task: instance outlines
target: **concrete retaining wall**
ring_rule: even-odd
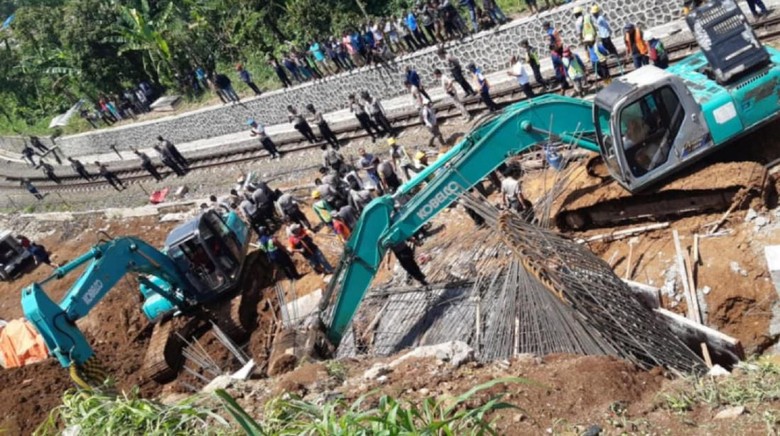
[[[131,147],[148,147],[154,144],[157,136],[162,135],[176,143],[180,143],[234,133],[247,129],[245,122],[250,116],[266,124],[286,123],[286,106],[291,105],[301,108],[308,102],[327,112],[343,109],[348,95],[364,90],[382,98],[394,97],[405,92],[403,85],[403,72],[406,65],[414,66],[428,86],[434,86],[432,72],[434,68],[443,68],[442,62],[435,54],[435,48],[429,48],[397,59],[389,68],[366,68],[325,79],[317,83],[309,83],[287,90],[273,91],[239,105],[217,106],[173,116],[110,129],[105,129],[59,138],[57,142],[67,155],[74,156],[110,152],[110,144],[123,151]],[[474,62],[488,72],[506,68],[510,54],[518,52],[519,41],[527,38],[545,56],[547,42],[541,26],[544,21],[550,21],[560,29],[566,44],[576,44],[574,21],[571,10],[576,4],[588,8],[592,3],[578,2],[559,7],[550,12],[512,22],[496,30],[486,31],[458,42],[447,43],[447,49],[464,63]],[[670,22],[679,16],[680,0],[604,0],[598,2],[611,22],[614,32],[613,41],[620,47],[622,28],[626,22],[640,23],[645,29]],[[17,156],[22,146],[20,138],[0,137],[0,148]]]

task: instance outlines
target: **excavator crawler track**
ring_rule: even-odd
[[[767,171],[762,165],[754,162],[732,162],[715,164],[699,169],[690,171],[685,175],[648,192],[631,194],[615,182],[586,176],[574,180],[572,192],[562,200],[555,219],[558,229],[576,231],[645,221],[658,221],[699,214],[725,211],[738,201],[737,207],[746,207],[752,198],[760,198],[765,202],[771,188]]]
[[[153,380],[162,384],[169,382],[176,377],[183,364],[182,350],[185,346],[184,342],[176,333],[186,338],[198,322],[194,319],[174,318],[163,321],[154,326],[141,371],[144,378]]]

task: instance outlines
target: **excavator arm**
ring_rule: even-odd
[[[582,148],[598,152],[600,148],[593,140],[592,104],[586,101],[558,96],[546,95],[510,106],[497,116],[487,121],[472,131],[457,145],[433,164],[401,187],[394,197],[385,196],[376,199],[367,206],[347,243],[338,270],[331,283],[320,308],[323,313],[328,313],[327,309],[332,303],[333,309],[329,320],[325,320],[328,339],[335,345],[340,342],[348,327],[376,273],[388,248],[411,237],[426,223],[497,168],[508,158],[531,148],[536,144],[554,141],[573,143]],[[395,200],[407,195],[419,187],[433,174],[432,179],[409,201],[396,211]]]
[[[36,328],[43,338],[49,350],[59,361],[63,367],[83,366],[93,356],[93,351],[83,334],[76,325],[76,321],[88,314],[126,274],[132,272],[146,274],[158,277],[171,285],[170,290],[176,289],[180,290],[189,289],[189,283],[174,262],[163,253],[141,240],[131,237],[124,237],[100,243],[78,258],[54,270],[53,274],[41,282],[30,285],[22,291],[22,306],[25,316]],[[53,302],[45,292],[42,286],[51,281],[61,279],[86,263],[86,268],[59,304]],[[186,302],[174,292],[169,291],[153,284],[148,280],[144,280],[145,284],[168,299],[176,306],[181,307]]]

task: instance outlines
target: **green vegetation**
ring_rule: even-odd
[[[97,392],[71,391],[64,395],[62,405],[52,411],[47,421],[36,431],[37,435],[57,434],[67,427],[79,425],[83,434],[151,435],[236,434],[239,430],[249,435],[402,434],[427,434],[468,435],[497,434],[492,416],[495,411],[517,407],[502,401],[505,392],[492,396],[484,401],[477,397],[481,392],[510,383],[527,382],[518,378],[501,378],[480,385],[457,397],[426,398],[417,403],[402,401],[386,395],[368,394],[349,404],[343,399],[330,400],[320,404],[292,396],[273,399],[266,404],[263,422],[258,422],[251,416],[224,390],[216,390],[215,396],[238,425],[234,426],[205,405],[205,397],[199,395],[171,405],[139,398],[137,389],[129,395],[112,396]]]
[[[661,395],[661,405],[670,410],[680,413],[692,410],[695,405],[704,405],[714,408],[722,406],[736,406],[753,405],[773,401],[780,401],[780,366],[767,361],[746,362],[739,365],[734,375],[726,377],[693,379],[683,387],[671,393],[665,393]],[[778,419],[777,415],[768,418]]]
[[[196,405],[197,396],[172,405],[165,405],[155,401],[139,398],[137,389],[127,395],[114,396],[97,392],[69,391],[63,397],[63,404],[52,411],[48,419],[36,430],[36,435],[48,435],[59,434],[63,428],[77,425],[81,429],[79,434],[150,435],[190,435],[195,434],[206,435],[227,433],[230,427],[226,420],[206,407]]]
[[[178,82],[199,66],[209,71],[231,72],[233,79],[235,63],[243,63],[258,85],[265,88],[278,87],[274,73],[267,64],[266,55],[287,52],[291,44],[301,48],[312,38],[334,35],[366,20],[366,16],[377,17],[400,13],[414,4],[414,0],[184,0],[0,0],[0,22],[15,13],[15,19],[7,30],[0,31],[0,52],[4,58],[0,65],[0,134],[51,134],[47,127],[52,116],[63,112],[83,97],[96,102],[100,95],[114,95],[145,80],[170,91],[187,95],[188,101],[197,103],[202,97],[189,96],[189,86]],[[61,132],[68,133],[88,129],[86,122],[77,118]],[[521,0],[500,0],[499,4],[512,12],[520,10]],[[244,85],[238,84],[237,91],[243,91]]]
[[[362,396],[350,405],[342,399],[331,400],[321,405],[292,396],[272,400],[265,406],[265,420],[261,423],[253,421],[224,391],[216,393],[225,403],[229,412],[249,435],[269,434],[274,435],[315,435],[346,434],[351,435],[394,434],[497,435],[494,424],[490,417],[494,411],[516,407],[501,400],[506,392],[494,396],[474,408],[465,406],[474,402],[477,394],[501,384],[527,382],[519,378],[500,378],[480,385],[457,397],[424,398],[419,404],[399,400],[384,394],[374,401],[374,406],[366,406],[370,394]]]

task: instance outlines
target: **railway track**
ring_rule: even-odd
[[[196,171],[231,165],[236,166],[269,157],[268,153],[258,145],[225,148],[217,147],[205,153],[192,153],[186,157],[191,162],[190,171]],[[61,175],[62,184],[56,184],[38,173],[33,176],[6,176],[0,183],[0,188],[22,190],[18,182],[23,178],[29,178],[43,192],[85,192],[110,188],[109,184],[100,178],[87,182],[73,174]],[[324,142],[310,144],[298,135],[287,135],[281,138],[274,139],[288,159],[294,153],[320,147]],[[765,42],[780,37],[780,17],[775,17],[752,24],[760,40]],[[126,167],[113,169],[125,184],[135,184],[153,180],[152,176],[140,167]],[[698,46],[695,40],[691,39],[670,44],[667,48],[672,64],[698,50]],[[412,110],[391,114],[390,120],[397,131],[421,125],[417,112]],[[368,136],[356,121],[333,129],[341,143],[364,138]],[[492,98],[501,106],[516,102],[525,97],[518,87],[510,86],[492,91]],[[459,110],[447,101],[440,101],[435,105],[438,119],[447,119],[461,116]],[[634,68],[629,62],[613,60],[608,64],[614,78]],[[467,108],[474,116],[487,112],[478,97],[470,97],[464,101]],[[157,169],[163,176],[168,177],[174,173],[161,164],[157,164]],[[308,167],[275,173],[270,177],[280,177],[292,172],[317,167]],[[535,92],[541,94],[545,92],[539,85],[535,83]],[[559,92],[557,88],[548,92]]]

